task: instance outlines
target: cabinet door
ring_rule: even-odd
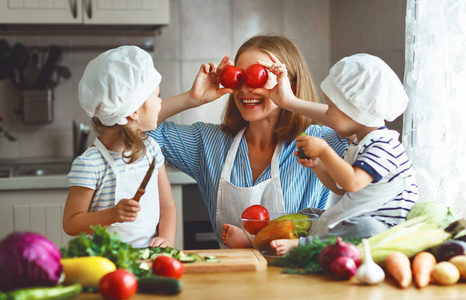
[[[132,25],[168,24],[170,12],[169,9],[169,0],[83,0],[83,14],[84,24]]]
[[[52,0],[0,0],[0,23],[5,24],[82,24],[82,0],[74,0],[66,1],[62,0],[58,1]]]

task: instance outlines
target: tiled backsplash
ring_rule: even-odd
[[[387,61],[402,79],[404,64],[404,13],[406,0],[350,0],[170,0],[171,20],[170,25],[161,29],[161,34],[151,33],[118,34],[114,33],[93,35],[85,34],[51,34],[35,35],[7,33],[0,34],[11,46],[20,41],[27,47],[55,45],[63,46],[82,45],[121,45],[128,44],[143,45],[148,39],[155,45],[153,55],[155,66],[162,75],[161,96],[165,98],[189,90],[202,63],[211,62],[218,63],[226,53],[233,57],[237,49],[247,38],[259,33],[274,33],[286,35],[298,45],[306,58],[317,85],[323,80],[334,62],[344,56],[359,52],[365,52],[378,55]],[[54,122],[43,125],[30,125],[21,123],[21,116],[14,113],[20,102],[20,94],[7,79],[0,80],[0,114],[5,119],[1,125],[17,138],[17,142],[10,142],[0,136],[0,158],[12,158],[72,155],[72,121],[90,123],[89,117],[80,108],[77,97],[77,85],[88,62],[101,52],[66,51],[60,64],[70,67],[73,76],[54,89]],[[182,113],[172,118],[175,122],[186,123],[197,121],[219,123],[226,97],[214,103]]]

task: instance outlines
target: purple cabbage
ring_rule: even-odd
[[[41,286],[56,286],[62,274],[62,266],[60,262],[61,256],[59,250],[55,244],[42,235],[34,232],[13,232],[0,242],[0,291],[5,292],[19,288]]]

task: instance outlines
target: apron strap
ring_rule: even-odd
[[[97,137],[94,141],[94,143],[97,148],[101,153],[110,165],[118,181],[118,170],[115,162],[109,152],[103,144]]]
[[[229,181],[231,175],[231,171],[233,166],[234,160],[236,156],[239,145],[242,138],[246,129],[247,128],[243,128],[242,130],[238,132],[236,136],[235,136],[229,151],[228,150],[227,156],[225,160],[224,166],[222,170],[220,178]]]

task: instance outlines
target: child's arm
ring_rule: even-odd
[[[354,167],[342,159],[323,139],[311,136],[303,136],[305,135],[296,137],[296,147],[302,146],[304,151],[307,156],[318,157],[325,166],[326,169],[331,178],[347,192],[355,192],[361,190],[373,181],[373,177],[359,167]]]
[[[158,177],[159,196],[160,208],[160,220],[158,226],[158,237],[154,237],[151,241],[149,247],[174,247],[177,225],[177,214],[176,207],[173,196],[170,183],[167,174],[166,169],[164,164],[159,170]]]
[[[140,206],[138,202],[132,199],[121,199],[115,206],[95,212],[87,212],[95,191],[88,188],[76,186],[71,186],[65,205],[63,220],[63,227],[65,232],[72,236],[78,235],[83,232],[87,234],[92,233],[90,226],[98,225],[107,226],[117,222],[134,221],[140,208]]]
[[[286,66],[279,61],[273,54],[269,54],[273,63],[269,64],[259,60],[258,63],[264,66],[272,73],[277,76],[277,84],[273,89],[269,90],[263,88],[255,89],[252,92],[271,98],[274,103],[284,109],[303,115],[327,126],[331,126],[325,113],[327,111],[328,105],[320,103],[302,100],[296,97],[293,91],[292,85],[288,78]]]
[[[324,164],[323,164],[318,157],[314,157],[310,159],[302,159],[298,158],[297,161],[303,166],[311,169],[323,184],[328,189],[337,194],[342,195],[346,192],[336,186],[335,180],[331,177]],[[298,156],[298,152],[296,150],[295,155]]]
[[[228,93],[232,93],[233,89],[224,88],[220,88],[218,74],[228,63],[229,57],[227,54],[222,60],[218,66],[212,63],[202,65],[197,75],[192,87],[189,91],[163,100],[162,107],[158,117],[158,122],[159,124],[166,119],[183,111],[211,102]]]

